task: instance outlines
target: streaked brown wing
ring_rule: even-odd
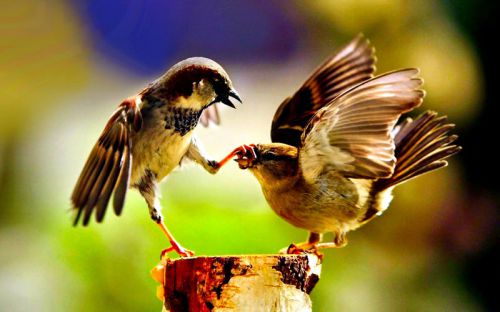
[[[300,146],[300,137],[306,125],[312,116],[321,108],[326,105],[343,91],[352,87],[372,77],[375,70],[375,65],[376,59],[374,55],[374,49],[369,42],[363,35],[359,35],[319,66],[309,78],[294,95],[288,98],[280,105],[275,114],[272,122],[271,137],[273,142],[278,142],[296,146]]]
[[[393,129],[392,133],[395,143],[395,152],[396,162],[393,175],[387,178],[377,179],[372,185],[371,193],[377,193],[431,171],[447,166],[447,158],[457,153],[461,150],[460,146],[453,144],[459,136],[448,133],[454,128],[454,124],[447,123],[447,116],[439,116],[436,112],[430,111],[426,111],[415,119],[407,118]],[[360,221],[364,223],[371,220],[387,207],[383,205],[371,205],[368,209],[363,217]]]
[[[394,139],[391,133],[398,119],[402,114],[411,110],[421,104],[425,92],[419,89],[424,81],[417,77],[418,69],[405,69],[388,73],[369,80],[339,95],[332,103],[318,111],[306,128],[302,136],[302,146],[300,154],[300,163],[306,179],[314,179],[327,167],[340,172],[346,177],[375,179],[389,176],[393,173],[395,162],[394,152],[395,148]]]
[[[114,210],[117,215],[121,213],[129,183],[131,168],[131,131],[137,131],[141,128],[142,120],[140,111],[133,100],[125,100],[111,117],[93,149],[90,154],[77,182],[71,197],[73,208],[77,210],[74,225],[78,223],[83,214],[83,225],[87,225],[94,210],[97,222],[102,221],[112,193],[114,192]]]
[[[447,122],[447,116],[438,116],[437,112],[430,111],[426,111],[414,120],[408,118],[396,127],[393,132],[396,147],[395,154],[397,161],[394,174],[387,180],[381,180],[376,183],[388,187],[401,183],[424,173],[447,166],[447,162],[445,159],[457,153],[461,150],[460,146],[453,144],[457,139],[458,135],[449,135],[449,131],[453,130],[455,125]]]
[[[217,103],[216,103],[203,110],[199,120],[201,124],[205,127],[207,127],[210,123],[211,122],[216,125],[220,125],[220,119],[218,110]]]

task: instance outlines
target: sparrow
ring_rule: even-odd
[[[417,69],[403,69],[373,77],[375,66],[374,48],[361,34],[324,62],[296,92],[279,106],[274,116],[271,129],[271,138],[273,143],[244,145],[231,152],[241,169],[248,169],[256,178],[270,207],[281,217],[294,226],[307,230],[310,234],[306,242],[290,245],[287,251],[293,253],[345,246],[347,242],[346,233],[367,223],[387,209],[392,199],[392,191],[395,186],[430,171],[446,166],[446,158],[458,152],[462,148],[452,144],[458,137],[447,133],[455,126],[446,122],[446,117],[439,117],[435,112],[427,111],[415,119],[408,118],[396,125],[401,115],[421,105],[425,93],[420,88],[423,82]],[[333,233],[333,241],[322,242],[323,233]]]
[[[241,100],[225,70],[213,60],[201,57],[193,57],[182,61],[174,65],[163,75],[134,96],[125,99],[111,116],[89,156],[79,177],[71,197],[72,206],[75,212],[74,225],[81,223],[86,226],[94,214],[96,222],[102,222],[108,205],[113,194],[113,209],[116,215],[121,214],[129,187],[137,189],[146,201],[151,219],[158,224],[171,243],[171,247],[163,252],[174,251],[181,256],[192,256],[193,252],[184,248],[177,242],[164,223],[159,200],[158,184],[185,159],[192,160],[200,165],[211,174],[215,174],[230,157],[219,162],[208,159],[199,143],[193,135],[193,131],[199,122],[206,126],[211,122],[219,124],[219,116],[215,103],[221,103],[236,108],[230,99]]]

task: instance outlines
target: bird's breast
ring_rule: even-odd
[[[177,107],[169,107],[166,112],[164,116],[165,125],[165,129],[170,129],[182,136],[193,130],[196,126],[199,120],[201,114],[201,110],[187,108]]]
[[[158,181],[160,181],[178,166],[182,158],[186,153],[189,147],[193,130],[196,126],[199,117],[199,113],[185,109],[177,109],[163,105],[151,105],[146,109],[142,109],[143,117],[143,128],[133,136],[132,149],[133,155],[131,184],[133,185],[139,181],[146,170],[152,171],[155,175]]]
[[[183,97],[179,97],[176,102],[172,103],[154,97],[154,96],[149,95],[144,98],[145,103],[142,108],[141,111],[143,118],[150,127],[154,127],[163,128],[167,130],[172,130],[183,136],[194,129],[196,127],[202,112],[201,105],[196,97],[190,97],[188,100]]]

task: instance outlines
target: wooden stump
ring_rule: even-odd
[[[167,260],[164,273],[164,311],[176,312],[181,311],[311,311],[312,304],[309,295],[319,279],[321,268],[321,263],[315,255],[260,255],[238,256],[203,257],[186,258],[173,260]]]

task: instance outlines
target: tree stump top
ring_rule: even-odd
[[[321,263],[317,256],[310,254],[299,255],[256,255],[201,257],[174,259],[166,259],[163,284],[165,301],[164,310],[173,312],[180,311],[311,311],[310,293],[319,279],[321,268]]]

